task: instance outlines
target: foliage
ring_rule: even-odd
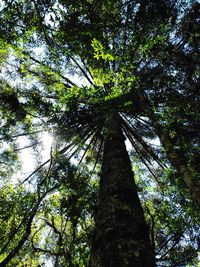
[[[0,19],[0,55],[1,77],[0,94],[1,152],[0,156],[1,194],[0,227],[1,249],[0,256],[1,266],[46,266],[49,261],[55,266],[87,266],[93,235],[95,210],[98,203],[98,176],[101,165],[103,144],[108,132],[106,124],[112,111],[117,111],[121,117],[123,130],[133,149],[131,156],[139,193],[150,229],[152,244],[155,249],[158,266],[185,266],[189,264],[197,265],[197,252],[199,248],[199,215],[191,197],[196,203],[200,203],[199,164],[199,67],[199,1],[149,1],[95,0],[73,1],[69,0],[17,1],[3,0]],[[21,152],[25,150],[34,155],[35,169],[24,178]],[[49,150],[49,159],[44,158],[42,151],[42,137],[47,132],[53,136],[53,142]],[[153,144],[159,137],[160,143]]]

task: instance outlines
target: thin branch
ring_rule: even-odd
[[[174,249],[174,248],[179,242],[179,240],[175,241],[175,242],[170,249],[169,249],[159,258],[156,260],[162,260],[170,251]]]
[[[90,175],[91,175],[91,177],[94,172],[99,159],[100,153],[101,153],[104,141],[102,137],[100,144],[97,155],[96,160],[94,166]]]
[[[31,232],[31,228],[32,222],[37,211],[40,205],[40,204],[44,198],[52,189],[44,193],[42,197],[38,199],[38,201],[34,207],[29,215],[30,216],[28,220],[26,225],[25,232],[20,239],[18,243],[14,249],[12,250],[11,251],[4,260],[0,263],[0,267],[5,267],[16,255],[24,244],[27,239],[29,236]],[[15,238],[14,237],[17,233],[19,229],[19,226],[17,232],[16,231],[14,235],[12,235],[12,239]],[[9,244],[10,242],[11,240],[9,240]],[[5,250],[5,245],[4,248]],[[22,225],[21,223],[20,225]]]
[[[44,249],[42,248],[36,247],[32,244],[34,252],[37,253],[43,253],[48,254],[54,256],[61,256],[64,254],[61,252],[54,252],[51,250]]]
[[[162,163],[160,161],[158,157],[149,145],[147,145],[145,141],[137,134],[137,129],[133,126],[134,125],[129,123],[131,122],[128,122],[126,117],[123,115],[122,115],[126,122],[127,121],[128,123],[129,124],[125,123],[125,125],[134,137],[140,144],[145,150],[158,164],[163,170],[164,168],[164,167]]]
[[[123,126],[122,127],[127,137],[131,143],[136,152],[145,166],[146,166],[148,170],[152,175],[155,179],[158,184],[159,184],[159,181],[158,181],[156,176],[147,163],[148,162],[150,161],[146,158],[146,154],[145,156],[144,153],[139,150],[137,145],[133,138],[132,137],[127,130],[127,128]]]
[[[91,132],[91,135],[87,138],[87,141],[90,137],[92,135],[93,135],[91,139],[84,152],[78,164],[77,169],[79,167],[85,157],[85,156],[87,153],[91,145],[95,139],[96,137],[96,132],[94,133],[95,132]]]
[[[147,211],[147,212],[149,215],[151,219],[151,234],[152,248],[154,252],[155,250],[155,237],[154,239],[155,235],[154,233],[155,221],[154,216],[152,215],[147,205],[145,203],[145,207]]]
[[[90,70],[82,58],[80,58],[82,63],[84,67],[87,71],[93,80],[93,76],[91,72],[90,71]]]
[[[94,85],[92,81],[85,71],[80,65],[74,57],[73,57],[69,54],[67,54],[69,57],[77,66],[81,71],[85,77],[89,82],[91,85]]]
[[[19,151],[33,147],[39,144],[39,142],[36,142],[30,145],[19,148],[13,150],[15,151]]]
[[[43,130],[38,130],[40,131],[30,132],[29,134],[29,132],[17,134],[18,135],[9,136],[10,139],[16,138],[24,136],[32,135],[43,132]],[[0,141],[8,141],[4,138],[0,138]]]
[[[27,177],[21,182],[18,184],[17,185],[15,188],[18,186],[23,184],[28,180],[43,167],[48,163],[49,163],[51,159],[49,159],[43,163],[38,167]],[[71,146],[73,144],[69,144],[69,145],[60,150],[58,153],[60,155],[64,154]]]
[[[60,73],[59,73],[53,69],[53,68],[48,65],[47,65],[44,63],[36,59],[32,56],[31,56],[28,54],[27,54],[31,60],[38,64],[48,68],[49,69],[54,73],[59,75],[62,79],[69,83],[69,85],[74,86],[76,86],[76,84],[71,81],[71,80]]]

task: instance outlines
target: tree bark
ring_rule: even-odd
[[[200,183],[198,171],[193,168],[193,167],[185,156],[184,151],[180,151],[175,148],[175,145],[169,135],[165,130],[164,128],[159,122],[155,114],[152,109],[149,107],[145,110],[147,110],[147,114],[153,125],[156,133],[158,136],[165,150],[167,156],[173,166],[174,166],[178,173],[183,179],[186,185],[189,190],[191,197],[198,206],[200,206]]]
[[[131,168],[131,163],[124,143],[125,139],[121,127],[121,120],[119,114],[113,114],[107,121],[107,126],[105,130],[107,131],[104,148],[102,170],[100,182],[99,205],[95,218],[96,225],[93,244],[92,247],[90,265],[92,267],[124,267],[128,266],[133,267],[155,267],[155,262],[154,255],[149,237],[149,232],[144,217],[143,211],[137,194],[137,190],[134,181],[134,175]]]

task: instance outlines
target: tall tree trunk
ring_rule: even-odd
[[[121,129],[121,118],[117,113],[108,118],[106,131],[108,131],[106,137],[104,148],[102,170],[100,184],[99,201],[99,205],[95,220],[96,225],[94,241],[92,246],[90,267],[124,267],[128,266],[133,267],[155,267],[155,262],[154,255],[149,237],[148,228],[145,221],[143,211],[139,200],[129,157],[124,143],[125,139]]]
[[[167,156],[173,166],[174,166],[178,173],[183,179],[187,187],[188,188],[192,198],[197,205],[200,206],[200,184],[199,175],[198,171],[194,168],[193,167],[185,156],[184,151],[180,151],[175,148],[175,145],[172,139],[166,131],[164,127],[160,124],[155,114],[149,105],[146,110],[148,116],[152,122],[153,125],[155,129],[155,131],[159,138],[165,150]]]

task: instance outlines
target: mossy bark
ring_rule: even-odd
[[[149,237],[148,228],[145,221],[143,211],[137,194],[137,190],[134,181],[134,175],[131,168],[131,163],[124,143],[125,139],[121,129],[121,121],[118,114],[114,114],[107,120],[107,136],[105,141],[103,158],[102,171],[100,183],[99,201],[99,205],[95,220],[96,226],[94,240],[92,248],[90,266],[93,267],[124,267],[128,266],[141,267],[151,267],[155,266],[154,254],[152,250],[151,243]]]

